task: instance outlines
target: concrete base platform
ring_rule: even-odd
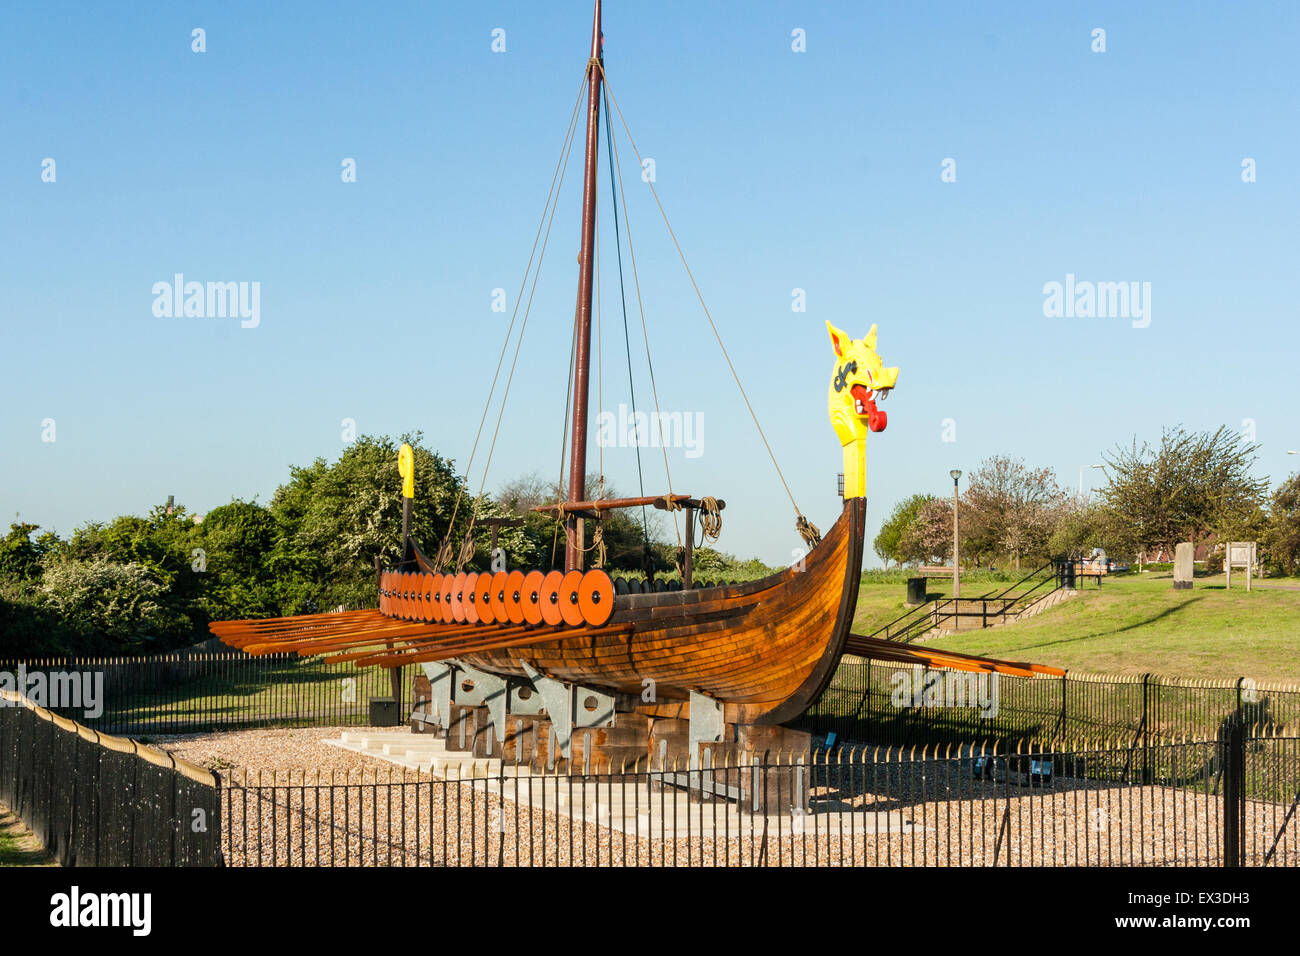
[[[773,790],[743,785],[750,771],[659,771],[591,778],[541,772],[524,764],[504,763],[496,757],[475,757],[471,751],[450,750],[442,736],[413,734],[409,731],[364,730],[344,732],[340,738],[322,741],[330,745],[380,759],[440,780],[457,781],[520,806],[550,812],[573,822],[608,827],[634,838],[673,839],[690,837],[743,838],[767,832],[768,836],[829,835],[906,835],[927,829],[914,824],[904,811],[841,814],[837,805],[814,800],[804,808],[777,805]],[[790,790],[781,791],[781,803],[789,803]],[[781,773],[795,774],[799,768],[781,768]],[[756,794],[761,802],[757,813],[752,802]]]

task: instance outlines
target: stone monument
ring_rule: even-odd
[[[1193,569],[1194,545],[1190,542],[1180,542],[1176,544],[1174,566],[1174,589],[1191,589],[1193,585]]]

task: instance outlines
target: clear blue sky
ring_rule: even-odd
[[[872,525],[905,493],[949,491],[948,471],[1002,452],[1055,468],[1066,486],[1116,442],[1158,438],[1162,425],[1256,427],[1263,474],[1282,479],[1300,446],[1296,284],[1300,92],[1296,55],[1300,9],[1293,3],[1084,4],[610,3],[605,14],[607,72],[640,147],[657,162],[657,187],[801,507],[825,529],[836,515],[840,450],[826,417],[827,319],[858,336],[878,322],[880,354],[902,370],[886,431],[869,442],[868,487]],[[465,463],[508,317],[490,309],[494,287],[515,296],[587,54],[590,3],[8,4],[0,15],[0,511],[66,533],[85,521],[144,512],[170,494],[198,513],[236,497],[268,499],[291,465],[340,454],[344,417],[365,434],[421,429],[435,450]],[[792,514],[624,143],[622,158],[663,407],[703,415],[702,455],[672,454],[674,488],[728,499],[723,549],[783,563],[796,543]],[[488,487],[526,472],[556,475],[576,271],[579,175],[568,178]],[[180,272],[189,280],[261,282],[260,326],[244,330],[237,319],[155,318],[152,286]],[[1045,317],[1043,285],[1077,280],[1150,282],[1150,321]],[[606,407],[627,400],[611,247],[602,248]],[[636,488],[633,452],[607,450],[606,473],[624,494]],[[649,455],[646,490],[663,491],[662,458]],[[357,160],[357,183],[340,182],[343,158]],[[207,53],[191,52],[192,28],[205,29]],[[807,311],[791,311],[792,289],[806,289]],[[941,163],[956,160],[957,182],[941,182]],[[806,30],[806,53],[791,51],[793,29]],[[56,160],[56,182],[41,182],[43,159]],[[1241,181],[1245,157],[1256,160],[1257,182]],[[639,401],[649,399],[642,358],[637,367]],[[496,27],[506,30],[506,53],[491,52]],[[1106,30],[1106,52],[1091,51],[1096,27]],[[45,418],[55,419],[56,442],[41,441]],[[942,441],[946,418],[955,419],[957,442]]]

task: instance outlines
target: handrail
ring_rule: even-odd
[[[923,604],[904,612],[903,614],[882,626],[872,633],[870,636],[875,636],[883,631],[887,632],[890,628],[907,618],[927,610],[928,605],[935,602],[928,601]]]
[[[1023,577],[998,594],[998,597],[1002,596],[1013,590],[1032,578],[1038,575],[1046,569],[1055,567],[1055,560],[1051,560]]]
[[[958,618],[966,616],[981,616],[987,620],[990,613],[1005,620],[1015,606],[1049,584],[1056,585],[1014,612],[1019,615],[1062,587],[1059,575],[1043,573],[1056,567],[1056,561],[1052,560],[1040,566],[998,593],[988,593],[972,597],[953,597],[939,598],[907,611],[871,632],[870,637],[901,643],[909,643],[925,632],[938,626],[941,618]],[[1012,596],[1012,591],[1036,578],[1037,582],[1026,591]],[[981,610],[968,613],[962,612],[963,602],[968,606],[978,602]],[[988,604],[994,602],[1000,605],[990,612]]]

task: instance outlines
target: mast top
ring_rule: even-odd
[[[601,31],[602,15],[602,0],[595,0],[591,57],[592,60],[598,60],[602,57],[603,36]]]

